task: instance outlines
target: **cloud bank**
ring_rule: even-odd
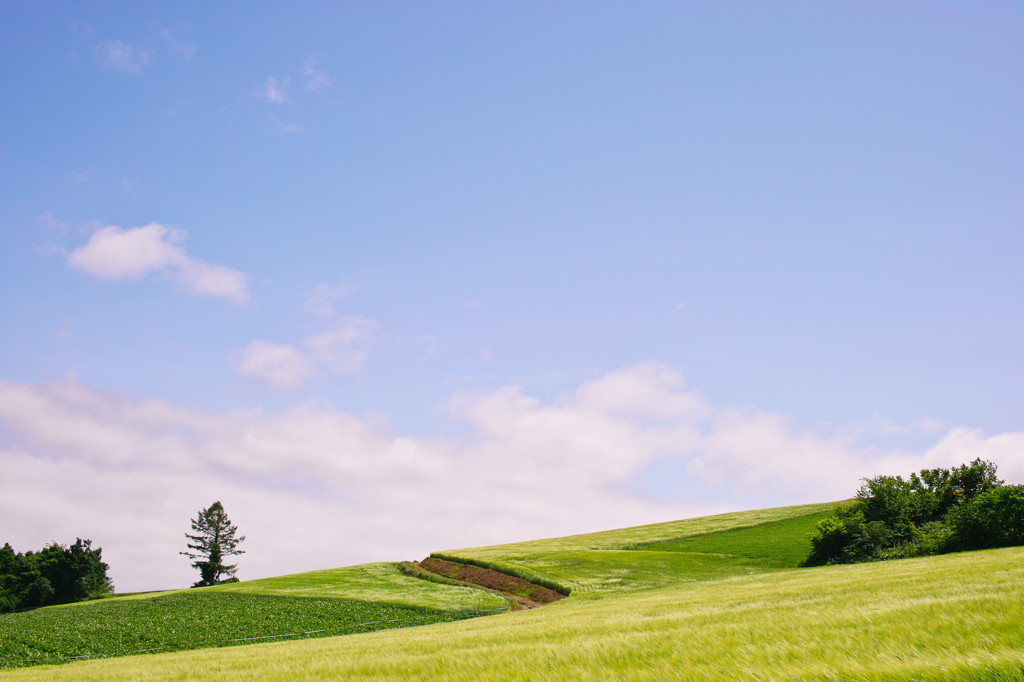
[[[69,267],[107,281],[136,280],[152,273],[168,273],[178,286],[187,292],[196,295],[222,298],[238,304],[244,304],[249,302],[248,279],[246,275],[228,266],[210,263],[188,255],[183,245],[187,237],[186,231],[170,228],[155,222],[140,227],[124,228],[112,225],[99,228],[91,236],[88,242],[70,253],[66,261]]]
[[[430,551],[606,529],[736,509],[841,499],[854,493],[860,477],[957,464],[979,457],[995,460],[1006,480],[1024,480],[1024,432],[990,436],[959,427],[935,435],[933,445],[917,453],[859,445],[847,434],[815,435],[777,414],[712,405],[685,385],[676,371],[654,363],[628,367],[587,382],[548,405],[509,385],[485,394],[455,396],[448,405],[452,417],[467,424],[463,438],[411,438],[396,433],[387,423],[359,418],[318,403],[301,404],[282,411],[244,410],[222,413],[189,410],[159,401],[130,401],[72,381],[50,384],[0,383],[0,518],[18,521],[5,529],[5,540],[22,550],[87,536],[103,549],[119,590],[170,588],[191,584],[194,572],[179,554],[189,519],[200,509],[219,499],[248,538],[240,565],[243,579],[371,561],[419,558]],[[670,495],[650,493],[651,485],[667,483],[675,490]]]

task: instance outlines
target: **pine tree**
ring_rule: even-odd
[[[207,508],[199,511],[197,518],[191,520],[191,528],[195,534],[185,534],[190,541],[187,546],[193,551],[179,553],[194,560],[191,565],[200,571],[201,580],[195,583],[192,587],[203,587],[237,580],[234,576],[237,570],[237,565],[227,565],[223,562],[228,556],[244,554],[244,551],[237,549],[237,545],[245,540],[244,536],[236,537],[238,528],[231,523],[221,503],[217,501]]]

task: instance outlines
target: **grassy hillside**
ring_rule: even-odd
[[[439,552],[438,555],[464,561],[473,561],[518,575],[554,583],[578,596],[589,593],[643,589],[680,581],[701,581],[796,567],[812,548],[806,534],[835,506],[830,503],[732,513],[595,533],[504,545]]]
[[[458,620],[509,607],[510,601],[490,592],[429,582],[403,575],[394,564],[381,563],[313,572],[191,590],[139,594],[47,608],[21,613],[0,615],[0,669],[93,657],[125,656],[140,652],[168,651],[242,645],[271,639],[332,636]]]
[[[423,678],[464,680],[547,679],[1023,679],[1024,667],[1024,547],[881,563],[793,570],[796,554],[789,543],[806,541],[802,532],[829,504],[726,515],[527,543],[444,552],[540,574],[574,589],[570,598],[538,609],[423,627],[350,636],[92,661],[9,671],[11,679],[216,679]]]

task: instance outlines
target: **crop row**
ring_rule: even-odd
[[[228,646],[280,639],[332,636],[458,620],[476,616],[478,612],[455,612],[335,598],[284,597],[230,593],[205,593],[201,590],[146,599],[103,601],[79,606],[51,608],[0,616],[0,669],[70,661],[85,658],[121,656],[142,653]]]

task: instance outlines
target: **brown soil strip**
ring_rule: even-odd
[[[424,570],[461,582],[473,587],[478,587],[498,592],[515,600],[523,608],[533,608],[565,598],[563,594],[520,578],[489,569],[428,557],[422,561],[412,564]]]

